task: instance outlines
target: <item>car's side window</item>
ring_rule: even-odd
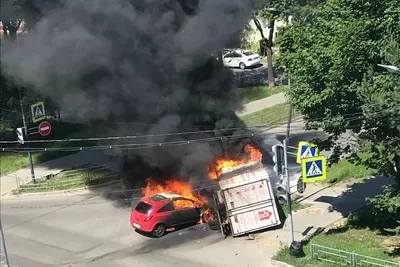
[[[175,200],[174,203],[174,207],[177,208],[195,208],[195,206],[193,202],[188,200],[180,199],[179,200]]]
[[[242,55],[236,52],[234,53],[234,57],[238,57],[236,58],[242,57]]]
[[[233,57],[233,53],[229,53],[225,55],[224,58],[232,58]]]
[[[172,211],[174,210],[174,206],[172,202],[167,203],[165,206],[164,206],[158,211],[159,213],[164,212]]]

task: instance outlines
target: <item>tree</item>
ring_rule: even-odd
[[[277,15],[273,12],[268,11],[268,7],[264,7],[260,10],[258,10],[252,19],[261,36],[263,42],[263,46],[265,49],[267,57],[268,77],[268,83],[270,88],[275,87],[275,82],[273,70],[272,53],[272,48],[274,45],[272,40],[274,35],[275,22]],[[265,36],[263,29],[260,22],[260,19],[266,19],[270,22],[268,26],[269,30],[268,36]]]
[[[2,0],[1,7],[1,19],[3,26],[3,33],[5,37],[12,39],[16,39],[17,33],[17,31],[20,27],[23,21],[23,1],[19,0]]]
[[[1,53],[7,53],[7,45],[13,45],[13,43],[17,38],[17,31],[24,22],[24,28],[33,28],[38,21],[50,10],[60,3],[56,0],[2,0],[1,7],[1,19],[3,26],[3,34],[6,40],[1,41]],[[3,126],[15,127],[21,125],[20,100],[19,89],[21,92],[21,100],[23,104],[23,110],[29,111],[31,104],[40,99],[44,100],[43,98],[32,90],[25,88],[21,88],[15,85],[11,80],[7,79],[0,73],[0,88],[1,92],[0,97],[0,105],[2,109],[0,113],[0,119]],[[48,99],[46,99],[46,108],[48,113],[54,113],[56,106]]]
[[[400,93],[400,73],[379,72],[375,75],[371,73],[365,77],[359,88],[358,92],[363,104],[363,128],[359,135],[361,143],[361,151],[367,152],[368,157],[362,158],[355,158],[360,162],[368,166],[378,169],[384,174],[396,177],[397,183],[397,191],[400,191]],[[400,49],[398,43],[392,36],[383,51],[384,57],[386,62],[392,65],[400,66]]]
[[[393,168],[397,163],[399,147],[398,138],[399,130],[393,123],[398,122],[399,113],[389,107],[399,107],[398,96],[399,91],[396,86],[397,78],[376,65],[383,62],[385,58],[381,51],[389,42],[392,35],[399,39],[400,24],[398,0],[373,1],[353,0],[327,0],[319,9],[314,9],[311,16],[306,22],[302,24],[302,18],[294,18],[293,24],[286,29],[280,41],[280,53],[278,64],[287,67],[296,86],[289,92],[298,111],[302,113],[306,120],[308,129],[321,128],[332,135],[331,144],[343,133],[347,130],[357,133],[360,140],[361,148],[368,151],[372,156],[364,162],[369,166],[376,167],[383,174],[395,175],[399,179]],[[391,33],[385,30],[389,28]]]
[[[285,0],[281,1],[272,1],[265,5],[265,4],[257,7],[252,18],[253,21],[257,29],[261,36],[266,53],[267,57],[268,77],[269,87],[274,87],[275,83],[273,69],[272,49],[275,45],[273,41],[275,27],[275,23],[277,19],[284,19],[289,25],[289,18],[295,16],[295,17],[300,15],[306,11],[311,7],[314,7],[325,0]],[[269,30],[267,34],[264,33],[260,20],[268,21],[268,28]]]

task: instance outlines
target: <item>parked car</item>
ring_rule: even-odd
[[[247,67],[258,65],[260,64],[260,56],[257,54],[250,51],[236,50],[234,50],[230,51],[227,50],[223,51],[223,62],[226,67],[239,67],[240,69],[244,69]]]
[[[158,238],[164,236],[168,229],[187,224],[200,222],[202,215],[202,209],[195,206],[194,201],[176,194],[168,193],[161,193],[148,197],[142,198],[135,208],[132,209],[130,218],[131,226],[141,232],[151,233],[153,236]]]

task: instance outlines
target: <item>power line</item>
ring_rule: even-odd
[[[152,134],[140,135],[122,136],[100,137],[78,138],[60,139],[56,139],[38,140],[24,141],[27,143],[35,143],[70,142],[95,141],[109,141],[116,140],[137,139],[142,138],[161,137],[198,134],[211,133],[230,131],[239,130],[246,130],[265,127],[267,125],[259,125],[255,126],[246,128],[242,127],[235,127],[218,129],[197,131],[193,131],[170,133]],[[351,121],[363,118],[365,116],[354,116],[355,114],[361,114],[359,111],[358,113],[348,114],[344,116],[353,116],[352,118],[348,118],[344,121]],[[16,144],[20,142],[16,141],[0,141],[0,143],[5,144]],[[377,114],[390,111],[390,109],[386,109],[381,111],[375,112]],[[393,109],[400,109],[399,107]]]
[[[217,137],[205,138],[180,141],[161,142],[147,143],[135,143],[125,144],[105,145],[74,147],[59,147],[37,148],[32,147],[28,150],[34,152],[45,151],[71,151],[94,150],[101,150],[117,148],[125,148],[129,147],[131,149],[140,149],[154,147],[158,147],[170,145],[185,145],[193,143],[200,143],[216,141],[225,139],[233,139],[253,136],[262,133],[250,133],[252,134],[230,135],[231,136]],[[2,151],[17,152],[27,152],[26,148],[1,148]]]
[[[126,201],[139,200],[143,198],[143,196],[139,196],[141,197],[135,197],[119,198],[99,201],[83,202],[86,200],[82,200],[72,205],[70,204],[55,204],[49,205],[27,206],[14,206],[6,207],[2,206],[1,205],[0,210],[9,209],[22,209],[43,208],[64,207],[82,205],[91,205],[98,204],[111,203],[121,201]],[[198,188],[192,189],[191,192],[194,192],[206,189],[214,188],[220,186],[216,184],[213,185],[200,187]],[[99,197],[103,197],[99,195],[89,196],[91,195],[81,195],[82,197],[87,196],[89,197],[87,198]],[[142,188],[138,189],[135,190],[142,190]],[[209,181],[213,181],[210,178]],[[122,190],[121,193],[123,192]]]

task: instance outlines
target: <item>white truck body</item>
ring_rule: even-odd
[[[267,173],[264,168],[261,162],[255,164],[249,165],[234,169],[227,170],[218,178],[220,189],[219,196],[220,202],[225,204],[227,217],[230,225],[232,235],[237,236],[276,226],[280,224],[280,220],[271,183]]]

